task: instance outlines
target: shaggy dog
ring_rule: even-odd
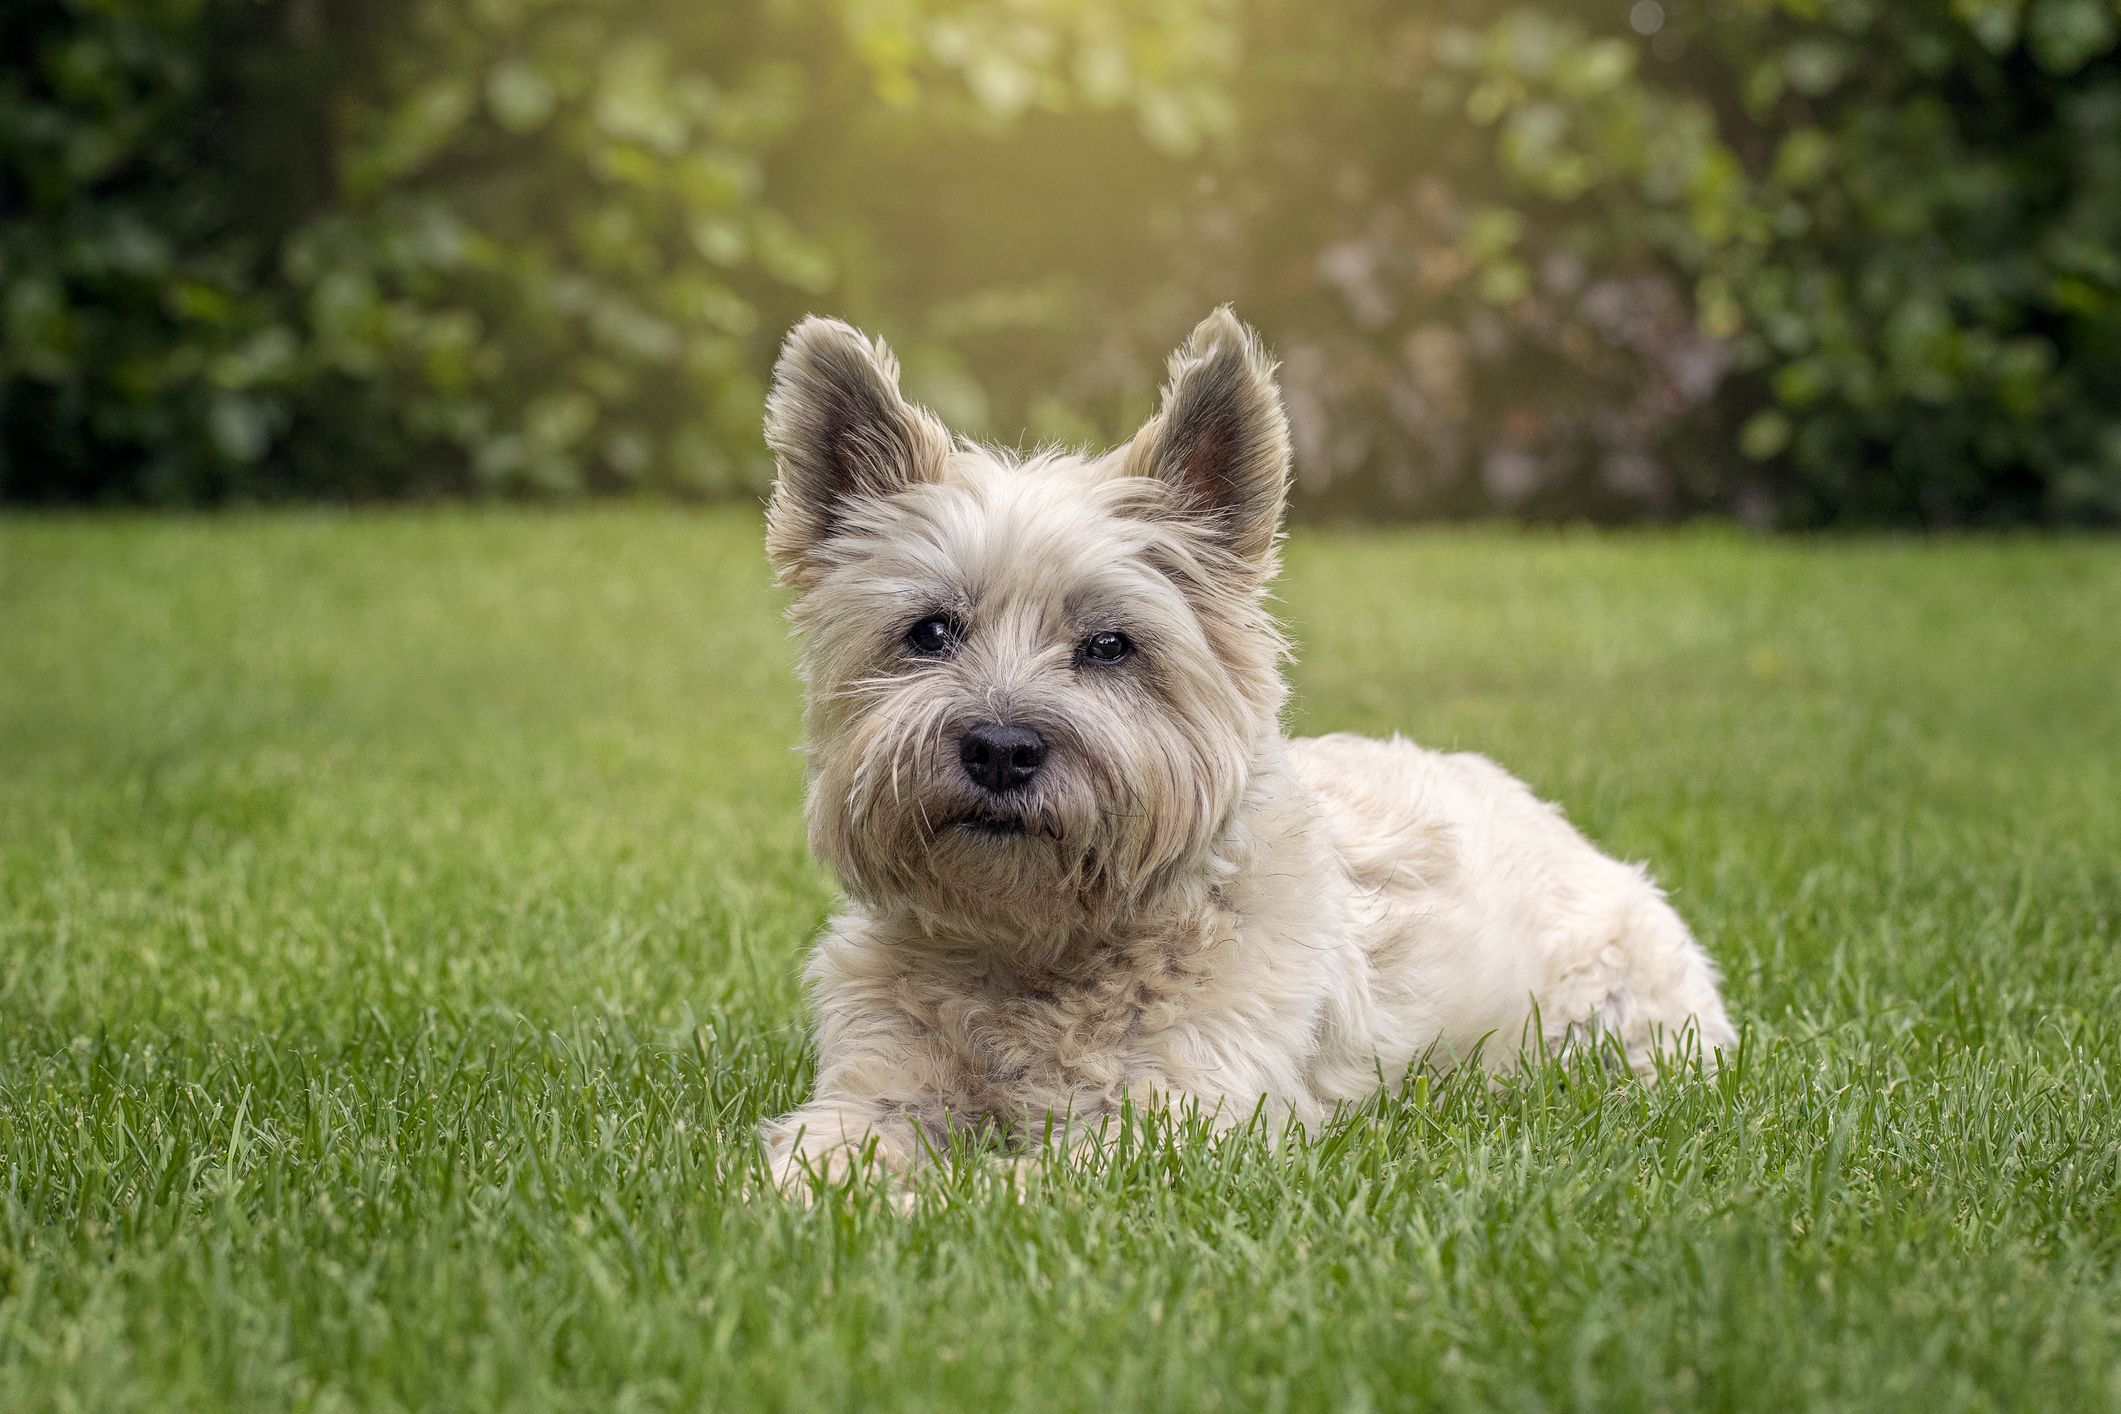
[[[1515,779],[1484,758],[1344,735],[1292,741],[1280,731],[1285,645],[1262,601],[1273,575],[1291,451],[1273,368],[1253,333],[1225,308],[1203,321],[1172,359],[1160,409],[1128,444],[1107,454],[1014,456],[956,441],[932,414],[902,398],[890,352],[844,323],[811,317],[788,336],[768,404],[765,434],[778,462],[766,541],[804,643],[809,839],[843,881],[849,900],[818,941],[807,969],[819,1053],[815,1096],[764,1131],[776,1180],[839,1176],[867,1148],[891,1171],[916,1169],[956,1126],[1025,1146],[1077,1140],[1122,1106],[1187,1106],[1225,1127],[1255,1118],[1310,1127],[1422,1065],[1508,1068],[1526,1047],[1601,1046],[1647,1075],[1663,1053],[1709,1064],[1734,1041],[1712,963],[1644,872],[1602,854]]]

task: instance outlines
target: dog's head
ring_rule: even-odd
[[[804,637],[811,842],[858,900],[909,907],[939,930],[1051,932],[1126,914],[1178,879],[1211,880],[1259,748],[1277,735],[1282,643],[1261,601],[1275,566],[1290,447],[1272,367],[1253,332],[1224,309],[1205,320],[1171,360],[1161,408],[1126,445],[1102,456],[1050,453],[1021,458],[955,441],[932,414],[902,398],[891,353],[845,323],[812,317],[791,332],[776,371],[765,427],[779,470],[768,514],[767,550],[782,580],[799,591],[792,616]]]

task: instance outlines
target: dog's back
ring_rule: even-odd
[[[1660,1050],[1714,1053],[1735,1041],[1708,957],[1644,871],[1603,854],[1521,782],[1481,755],[1430,751],[1398,737],[1387,741],[1340,734],[1290,742],[1291,770],[1312,793],[1346,879],[1352,924],[1387,1006],[1388,1022],[1433,1036],[1442,1059],[1461,1059],[1477,1046],[1485,1064],[1506,1067],[1529,1041],[1557,1049],[1617,1037],[1632,1067],[1647,1074]]]

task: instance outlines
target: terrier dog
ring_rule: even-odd
[[[1275,571],[1291,449],[1273,367],[1256,336],[1226,308],[1205,319],[1171,360],[1159,411],[1117,451],[1018,456],[961,442],[900,392],[893,355],[845,323],[811,317],[787,337],[768,402],[765,434],[778,463],[766,544],[803,640],[809,840],[848,894],[807,963],[819,1059],[814,1097],[764,1129],[770,1166],[784,1187],[842,1175],[864,1151],[893,1172],[919,1168],[954,1129],[973,1129],[1023,1148],[1078,1140],[1122,1107],[1187,1107],[1226,1127],[1255,1119],[1311,1127],[1425,1065],[1509,1069],[1527,1048],[1602,1047],[1647,1076],[1666,1055],[1709,1067],[1734,1040],[1711,961],[1645,873],[1604,855],[1518,781],[1484,758],[1344,735],[1292,741],[1280,731],[1286,646],[1263,601]]]

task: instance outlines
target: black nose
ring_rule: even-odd
[[[971,779],[988,790],[1007,791],[1020,787],[1036,775],[1047,752],[1047,742],[1038,732],[1024,727],[989,723],[974,726],[967,731],[961,743],[960,760]]]

